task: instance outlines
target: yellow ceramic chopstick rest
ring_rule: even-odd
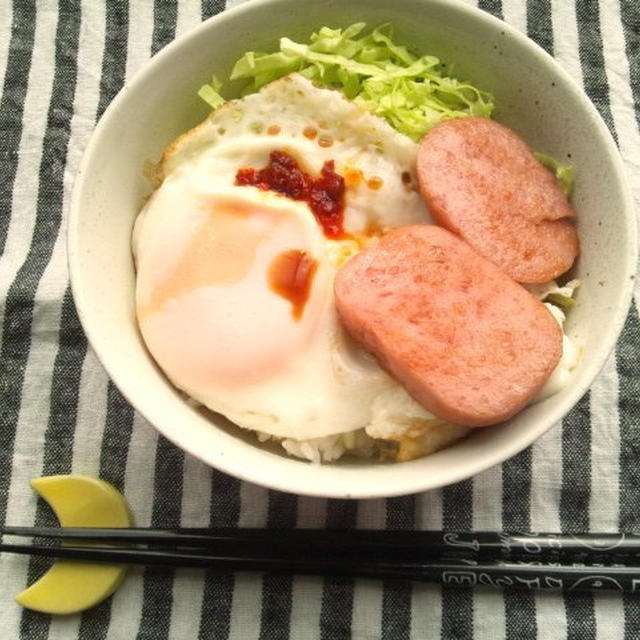
[[[50,614],[69,614],[82,611],[97,604],[111,595],[120,584],[126,572],[126,566],[63,560],[56,560],[48,572],[33,584],[16,596],[17,602],[27,608]],[[32,479],[31,486],[52,508],[62,527],[127,527],[132,525],[132,517],[124,496],[109,483],[89,476],[77,475],[59,475]]]

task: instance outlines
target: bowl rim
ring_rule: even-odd
[[[263,458],[263,466],[240,465],[230,456],[205,454],[193,444],[182,442],[175,432],[153,419],[150,407],[140,407],[134,392],[120,381],[116,364],[109,356],[108,346],[95,341],[91,325],[89,304],[84,295],[80,280],[81,263],[78,236],[81,209],[80,205],[87,172],[103,134],[117,115],[122,103],[126,101],[129,88],[153,73],[159,65],[187,40],[217,25],[221,26],[258,7],[286,5],[292,0],[253,0],[215,15],[173,41],[144,64],[125,84],[108,106],[94,128],[75,177],[69,206],[67,232],[67,257],[72,295],[81,325],[102,366],[128,402],[161,434],[177,446],[207,464],[239,479],[276,490],[314,497],[362,499],[400,496],[443,487],[469,478],[509,459],[530,445],[566,415],[593,383],[612,351],[624,325],[632,298],[638,251],[637,240],[637,223],[632,195],[621,156],[613,138],[599,113],[580,85],[545,50],[514,27],[473,6],[457,0],[421,0],[427,4],[458,11],[501,31],[529,50],[537,62],[553,69],[572,92],[580,95],[585,108],[598,129],[612,161],[624,205],[621,212],[625,222],[633,232],[629,236],[622,270],[630,275],[625,281],[612,314],[609,331],[602,342],[598,357],[589,365],[590,372],[565,401],[552,409],[544,420],[528,429],[489,454],[470,460],[467,465],[446,469],[435,478],[428,475],[395,473],[392,483],[383,481],[365,483],[366,476],[374,470],[377,475],[383,469],[400,471],[413,462],[353,468],[358,475],[351,475],[351,468],[330,463],[316,465],[293,458],[275,456],[254,445],[246,445],[271,456],[278,462]],[[340,481],[318,482],[318,469],[341,476]],[[287,473],[282,473],[283,465],[304,465],[296,470],[296,486]],[[270,467],[280,473],[268,473]]]

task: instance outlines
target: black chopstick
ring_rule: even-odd
[[[170,567],[212,568],[221,571],[247,571],[341,576],[356,578],[397,579],[438,583],[450,586],[485,586],[526,590],[559,589],[571,591],[592,590],[610,590],[632,593],[640,588],[640,567],[616,566],[587,566],[576,563],[568,565],[531,562],[478,561],[453,558],[418,562],[387,561],[382,559],[351,557],[325,557],[309,556],[283,557],[266,551],[259,554],[233,555],[214,554],[201,549],[183,550],[168,549],[163,550],[59,546],[25,545],[2,544],[0,551],[93,562],[107,562],[117,564],[139,564]]]
[[[392,530],[289,529],[279,530],[256,528],[193,528],[171,529],[131,528],[70,528],[8,527],[0,528],[0,534],[72,540],[153,545],[165,548],[186,548],[215,549],[218,553],[277,548],[281,554],[304,552],[330,552],[337,555],[353,553],[418,558],[445,556],[449,558],[475,559],[560,561],[565,562],[640,563],[640,535],[596,533],[578,534],[420,531]]]

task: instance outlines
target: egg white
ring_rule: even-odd
[[[382,370],[373,357],[356,345],[341,328],[333,300],[333,279],[338,267],[361,246],[356,239],[328,240],[307,205],[273,192],[234,184],[239,167],[265,167],[273,150],[289,152],[304,170],[316,176],[326,161],[333,159],[337,173],[348,175],[345,199],[345,230],[356,236],[378,229],[428,220],[425,207],[415,188],[415,143],[334,92],[316,88],[304,78],[294,75],[268,85],[262,92],[222,106],[203,123],[177,140],[164,154],[162,161],[163,182],[142,210],[135,227],[133,245],[137,263],[137,312],[141,332],[150,352],[172,382],[194,399],[241,426],[282,438],[308,440],[361,429],[373,423],[376,398],[400,385]],[[318,262],[309,297],[300,320],[293,319],[290,302],[270,290],[265,273],[274,256],[289,249],[303,250]],[[249,263],[234,267],[250,243],[256,243]],[[410,415],[431,420],[431,414],[414,402]],[[203,251],[210,255],[211,265],[191,267]],[[227,206],[245,211],[237,220],[223,211]]]
[[[174,384],[200,402],[246,428],[264,431],[276,436],[307,439],[364,427],[369,421],[372,401],[382,391],[394,383],[371,358],[354,346],[339,325],[332,297],[332,283],[336,268],[336,243],[325,240],[307,206],[274,194],[253,189],[213,190],[204,183],[197,189],[193,174],[184,174],[190,186],[184,193],[174,187],[159,191],[136,224],[136,251],[138,258],[137,312],[140,329],[150,352]],[[257,248],[248,269],[239,280],[225,270],[221,281],[214,274],[212,283],[170,292],[154,303],[158,291],[163,291],[176,268],[167,270],[160,258],[166,246],[173,242],[173,264],[188,259],[197,230],[184,242],[175,242],[184,232],[182,213],[199,210],[200,203],[214,204],[232,196],[235,206],[240,203],[254,211],[267,211],[290,220],[291,228],[277,229]],[[288,249],[302,249],[319,263],[301,319],[295,320],[289,302],[270,290],[265,273],[273,256]],[[217,260],[215,239],[204,239],[212,250],[211,261]]]

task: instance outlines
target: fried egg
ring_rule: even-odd
[[[282,438],[306,440],[360,429],[376,423],[376,399],[401,388],[365,351],[351,341],[340,325],[333,301],[333,278],[338,268],[365,243],[370,235],[386,228],[428,221],[427,211],[415,187],[416,144],[335,92],[317,88],[303,77],[294,74],[268,85],[261,92],[223,105],[200,125],[174,142],[166,151],[160,164],[161,183],[136,220],[132,245],[137,266],[136,308],[139,327],[150,353],[174,385],[199,402],[244,427]],[[238,169],[265,167],[273,150],[289,153],[308,174],[317,175],[327,161],[333,161],[336,172],[345,178],[344,238],[328,239],[307,204],[272,191],[235,184]],[[297,306],[272,285],[274,264],[290,255],[302,256],[310,264],[305,301]],[[433,416],[409,398],[411,420],[433,420]]]

